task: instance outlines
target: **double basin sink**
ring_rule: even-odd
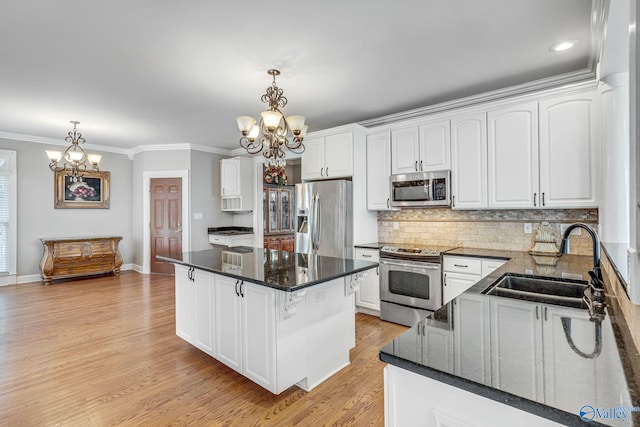
[[[585,291],[589,286],[586,281],[573,281],[557,279],[540,278],[528,276],[522,276],[510,274],[505,274],[494,284],[483,292],[483,294],[512,298],[534,302],[551,304],[577,308],[588,308],[588,305],[584,297]]]

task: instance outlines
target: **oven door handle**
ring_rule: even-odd
[[[440,264],[429,263],[413,262],[402,262],[392,261],[384,259],[380,259],[379,263],[382,264],[394,266],[406,267],[426,269],[431,269],[436,270],[441,268]]]

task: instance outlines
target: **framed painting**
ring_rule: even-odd
[[[94,209],[108,209],[110,206],[110,172],[99,172],[95,171],[87,172],[83,172],[81,177],[73,177],[66,174],[70,171],[66,169],[64,170],[55,172],[55,208]]]

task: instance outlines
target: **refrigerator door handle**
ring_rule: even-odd
[[[316,235],[316,250],[318,250],[320,245],[321,221],[321,212],[320,195],[316,193],[316,222],[317,226]]]

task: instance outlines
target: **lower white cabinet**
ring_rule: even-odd
[[[470,380],[491,386],[490,335],[490,317],[489,300],[484,295],[465,293],[457,298],[453,304],[454,332],[454,373]]]
[[[529,426],[533,427],[562,426],[555,422],[464,390],[389,364],[384,369],[385,427],[417,426],[440,427],[448,426],[453,427],[496,427]]]
[[[231,247],[238,246],[253,246],[254,234],[243,234],[228,236],[230,235],[213,234],[209,234],[208,239],[210,244],[217,245],[227,246]]]
[[[216,330],[217,358],[230,367],[265,388],[272,389],[276,387],[276,356],[275,352],[276,336],[275,328],[276,324],[275,309],[276,290],[223,276],[217,276],[215,310],[216,315],[215,326]]]
[[[379,315],[380,309],[380,283],[379,268],[368,270],[368,275],[361,281],[358,289],[355,295],[355,303],[360,309],[360,311],[375,315]],[[355,259],[373,262],[379,262],[379,251],[375,249],[355,248]],[[374,312],[369,312],[370,309]]]
[[[486,276],[505,263],[505,260],[487,259],[473,257],[443,256],[443,305],[447,303],[471,287],[481,279]]]
[[[215,355],[213,307],[214,309],[214,276],[185,266],[176,265],[175,272],[176,300],[176,334],[211,356]]]
[[[490,299],[491,333],[492,386],[511,393],[536,401],[544,401],[543,378],[543,356],[541,310],[541,305],[508,298],[495,297]]]

